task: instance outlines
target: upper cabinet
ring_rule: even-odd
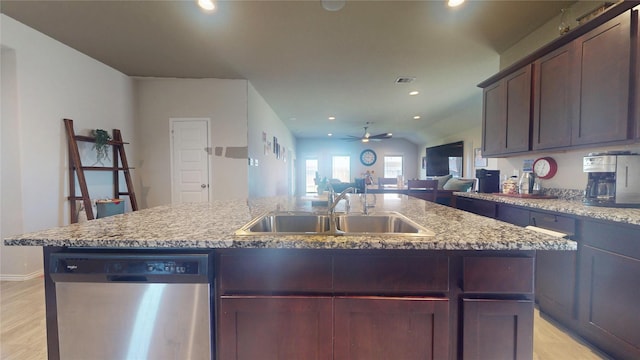
[[[526,65],[495,83],[487,87],[483,91],[483,154],[489,156],[515,153],[529,150],[530,137],[529,136],[531,120],[531,65]]]
[[[626,142],[640,137],[640,108],[639,81],[640,77],[637,73],[638,50],[637,45],[637,9],[622,8],[576,29],[572,36],[568,34],[479,85],[483,90],[483,151],[488,156],[507,156],[532,150],[565,149],[587,145],[602,145]]]
[[[574,117],[572,132],[572,145],[590,144],[630,139],[632,135],[629,111],[629,107],[631,103],[630,94],[631,76],[632,72],[631,61],[632,36],[631,31],[631,19],[633,14],[634,20],[637,24],[637,11],[624,13],[583,36],[575,40],[576,58],[580,61],[577,67],[580,75],[575,81],[579,81],[579,95],[576,99],[578,108],[578,116]]]
[[[535,61],[534,66],[535,77],[534,104],[534,121],[532,143],[532,149],[548,149],[569,146],[571,143],[572,125],[574,113],[573,108],[574,103],[575,87],[571,86],[576,78],[572,58],[574,54],[572,42],[550,53]]]

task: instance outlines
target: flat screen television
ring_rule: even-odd
[[[451,174],[450,163],[452,160],[456,163],[462,164],[463,150],[463,140],[458,142],[450,143],[426,148],[426,176],[439,176]],[[461,169],[455,169],[460,177],[462,174]],[[460,158],[453,160],[449,158]]]

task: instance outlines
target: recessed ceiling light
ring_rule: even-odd
[[[413,91],[409,92],[409,95],[414,96],[419,94],[419,91]]]
[[[448,6],[451,7],[456,7],[462,4],[466,0],[448,0]]]
[[[417,115],[412,118],[416,120],[417,120],[421,118],[419,115]]]
[[[326,134],[330,137],[334,134],[331,133]]]
[[[322,0],[321,3],[323,8],[328,11],[338,11],[342,9],[345,6],[346,0]]]
[[[334,120],[337,118],[334,116],[329,116],[328,119],[330,120]]]
[[[203,10],[207,11],[211,11],[215,10],[215,5],[213,1],[214,0],[198,0],[198,4]]]

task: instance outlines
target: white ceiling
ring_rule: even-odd
[[[1,0],[0,11],[130,76],[248,79],[295,135],[300,138],[325,137],[329,131],[336,137],[361,135],[366,122],[373,122],[369,129],[372,134],[389,132],[417,143],[423,142],[430,128],[458,108],[477,101],[481,90],[475,85],[498,71],[498,55],[559,13],[573,1],[469,1],[459,8],[449,9],[444,1],[348,1],[340,11],[324,11],[320,1],[219,1],[217,11],[208,14],[201,11],[194,0],[184,1],[11,1]],[[398,76],[416,77],[412,84],[394,84]],[[457,123],[448,127],[453,130],[474,124]],[[421,95],[409,96],[409,90],[419,90]]]

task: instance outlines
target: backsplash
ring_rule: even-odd
[[[557,196],[559,199],[571,201],[582,201],[584,194],[584,189],[580,190],[576,189],[568,189],[552,188],[544,189],[543,187],[543,194],[546,195]]]

